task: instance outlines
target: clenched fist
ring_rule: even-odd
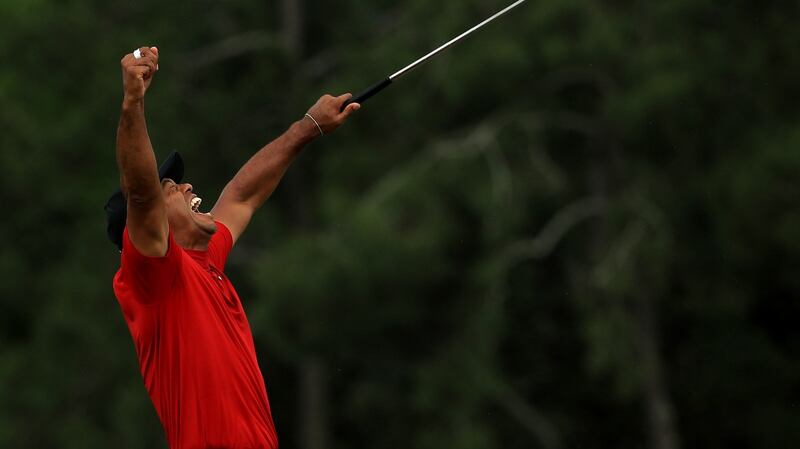
[[[158,69],[158,49],[155,47],[142,47],[138,49],[140,55],[139,59],[132,53],[127,54],[122,58],[121,62],[123,77],[124,96],[126,101],[137,101],[143,99],[152,81],[153,77]]]
[[[352,94],[347,94],[336,97],[329,95],[324,95],[309,109],[308,113],[314,120],[324,134],[331,133],[344,123],[349,115],[360,108],[360,104],[356,103],[351,103],[344,111],[340,112],[340,110],[345,101],[351,98]]]

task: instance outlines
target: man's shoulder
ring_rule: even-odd
[[[187,263],[185,259],[190,258],[170,235],[170,246],[165,257],[152,257],[141,254],[132,244],[129,239],[124,240],[122,252],[120,258],[120,265],[113,279],[113,288],[118,300],[135,300],[142,303],[150,303],[162,297],[173,293],[183,272],[191,268],[192,263]]]
[[[141,253],[130,239],[126,228],[123,233],[123,243],[120,261],[120,268],[124,270],[140,265],[167,265],[171,263],[178,263],[183,260],[184,252],[183,248],[178,245],[174,238],[171,229],[168,238],[168,245],[166,254],[163,256],[148,256]]]

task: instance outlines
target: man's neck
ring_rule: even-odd
[[[200,230],[196,230],[195,232],[180,232],[177,230],[173,230],[173,236],[178,245],[183,248],[188,250],[203,251],[207,251],[212,234],[206,233]]]

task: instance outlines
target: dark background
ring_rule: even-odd
[[[531,0],[375,97],[340,130],[308,146],[233,252],[228,270],[248,311],[282,447],[307,449],[740,448],[789,448],[800,442],[800,242],[799,13],[797,2],[679,0],[656,2]],[[3,0],[0,4],[0,196],[4,210],[0,256],[0,448],[166,448],[163,432],[141,381],[133,347],[110,285],[119,254],[105,238],[102,204],[118,182],[113,146],[122,93],[119,58],[140,45],[158,45],[161,68],[147,96],[148,127],[159,159],[178,148],[187,160],[187,178],[209,204],[246,158],[289,126],[323,93],[358,92],[509,4],[503,0],[369,0],[83,1]]]

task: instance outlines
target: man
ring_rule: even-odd
[[[174,152],[159,171],[145,124],[144,97],[159,67],[157,47],[141,47],[121,60],[124,90],[121,117],[117,133],[117,157],[122,188],[112,196],[106,206],[109,238],[121,249],[121,265],[114,279],[114,290],[133,339],[145,385],[164,428],[171,449],[205,448],[246,449],[276,448],[278,444],[263,378],[257,363],[252,334],[239,297],[224,273],[227,255],[248,224],[252,215],[272,193],[291,162],[304,146],[319,136],[335,131],[360,105],[353,103],[340,113],[340,108],[350,95],[322,97],[301,120],[293,123],[285,133],[256,153],[228,183],[210,213],[201,213],[201,201],[189,183],[181,183],[184,163]]]

